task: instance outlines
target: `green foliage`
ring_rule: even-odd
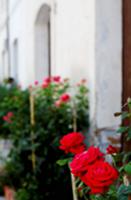
[[[63,166],[68,164],[70,160],[71,159],[63,159],[59,160],[56,162],[59,166]]]
[[[10,136],[12,132],[13,134],[14,128],[16,131],[17,127],[24,125],[21,123],[28,124],[29,122],[29,91],[27,90],[21,91],[18,87],[14,87],[9,89],[8,88],[4,86],[0,86],[0,137],[8,138],[9,134]],[[19,122],[15,124],[15,120],[13,126],[11,125],[13,124],[7,123],[7,122],[3,120],[3,116],[4,116],[9,112],[11,112],[15,114],[14,118],[16,119],[17,117],[21,118]],[[19,129],[18,130],[19,132]]]
[[[130,162],[124,166],[124,168],[125,172],[129,175],[131,175],[131,162]]]
[[[115,115],[116,116],[120,116],[122,117],[122,121],[125,122],[125,121],[128,122],[128,125],[123,125],[125,126],[121,125],[117,132],[120,133],[127,135],[126,136],[126,138],[128,141],[131,140],[131,122],[130,124],[131,120],[131,100],[129,97],[127,101],[127,102],[124,106],[125,109],[126,107],[126,111],[124,111],[118,114],[117,112]]]
[[[118,192],[118,199],[121,200],[128,200],[128,195],[131,194],[131,185],[127,186],[123,184],[119,187],[117,194]]]
[[[70,173],[67,165],[61,168],[56,162],[59,159],[65,159],[62,152],[58,149],[60,136],[73,131],[74,119],[77,126],[77,130],[87,133],[89,125],[88,108],[89,110],[88,95],[88,91],[85,85],[81,84],[75,87],[75,90],[71,87],[69,81],[63,81],[60,83],[51,83],[45,88],[40,87],[42,85],[32,88],[31,92],[34,97],[34,108],[35,124],[31,126],[30,117],[30,90],[21,90],[18,88],[13,88],[10,95],[10,90],[6,89],[5,95],[1,96],[0,107],[0,135],[11,140],[12,144],[12,147],[5,165],[5,174],[0,180],[4,185],[8,185],[14,188],[16,192],[16,200],[44,200],[42,199],[50,200],[55,199],[72,200],[72,195]],[[63,102],[60,106],[56,107],[55,103],[64,92],[70,94],[71,98],[69,102]],[[9,112],[13,112],[12,122],[10,123],[3,121],[3,116]],[[70,89],[72,89],[74,95],[71,95]]]

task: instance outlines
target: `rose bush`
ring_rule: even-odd
[[[70,176],[69,170],[67,166],[60,168],[55,162],[60,158],[66,158],[67,154],[65,156],[58,148],[59,144],[59,140],[66,132],[73,133],[75,128],[81,130],[79,131],[85,134],[87,132],[89,125],[88,111],[89,107],[88,98],[88,90],[85,83],[80,82],[79,87],[77,84],[72,86],[69,79],[63,79],[59,76],[45,78],[41,85],[37,80],[25,90],[17,87],[10,97],[8,91],[0,102],[0,134],[10,139],[12,143],[12,147],[4,167],[4,171],[0,176],[0,184],[12,187],[16,193],[16,200],[44,200],[61,199],[65,200],[68,199],[72,200],[72,194]],[[13,112],[12,116],[8,113]],[[59,101],[59,105],[55,103]]]
[[[76,183],[76,192],[78,199],[95,200],[130,200],[131,190],[131,152],[124,148],[121,150],[114,146],[110,145],[106,148],[104,152],[101,152],[100,147],[90,146],[91,147],[86,146],[86,150],[80,153],[77,153],[77,145],[72,148],[76,148],[76,154],[74,155],[72,154],[68,160],[64,161],[60,160],[57,162],[59,165],[63,165],[69,162],[69,167],[71,172],[75,177]],[[120,113],[115,113],[115,117],[121,115],[124,121],[120,127],[116,132],[124,134],[124,146],[128,140],[128,146],[131,139],[130,131],[131,129],[130,123],[131,117],[131,99],[128,99],[128,101],[125,105],[127,108],[127,110]],[[60,139],[60,143],[66,138],[71,137],[69,133]],[[80,140],[80,145],[85,145],[84,140]],[[69,139],[70,149],[72,144]],[[64,150],[63,147],[59,149]],[[73,139],[70,140],[73,141]],[[68,140],[67,143],[68,146]],[[125,122],[126,119],[126,124]]]
[[[83,194],[84,195],[88,197],[92,194],[95,195],[104,195],[118,178],[119,174],[118,170],[116,168],[106,161],[106,154],[102,153],[99,148],[94,146],[86,147],[87,150],[84,151],[75,155],[72,159],[73,160],[69,160],[70,164],[69,165],[71,173],[80,181],[78,188],[78,192],[80,187],[81,188],[80,190]],[[70,135],[70,133],[66,135],[60,140],[60,144],[64,138],[68,138]],[[87,191],[86,189],[86,195],[84,194],[85,190],[86,187]],[[82,139],[82,143],[84,146],[84,142]],[[75,139],[75,135],[71,135],[74,136],[74,140]],[[76,148],[76,153],[77,151],[77,145]],[[110,145],[107,149],[110,147],[111,149]],[[62,150],[64,149],[59,148]],[[92,198],[94,197],[89,197]]]
[[[130,150],[131,132],[131,127],[130,123],[131,119],[131,99],[128,99],[127,103],[125,104],[121,113],[115,113],[115,116],[122,116],[122,124],[116,132],[121,133],[122,139],[122,146],[118,149],[117,147],[110,145],[101,153],[100,147],[92,146],[86,146],[86,150],[80,153],[76,153],[75,155],[71,155],[69,159],[65,162],[61,160],[56,163],[63,165],[69,162],[69,166],[71,173],[75,176],[76,186],[76,192],[78,199],[93,200],[127,200],[131,199],[131,154]],[[61,142],[64,138],[68,138],[69,134],[60,139]],[[81,145],[85,145],[84,140],[80,140]],[[75,152],[77,152],[77,144],[75,148]],[[59,148],[63,151],[65,149]]]

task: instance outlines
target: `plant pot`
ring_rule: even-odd
[[[7,186],[4,186],[4,190],[5,200],[14,200],[14,190],[11,188]]]

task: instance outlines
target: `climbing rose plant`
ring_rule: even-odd
[[[106,161],[106,154],[102,152],[101,151],[99,147],[93,146],[87,147],[84,142],[84,137],[82,133],[76,132],[74,133],[69,133],[61,138],[60,140],[60,144],[59,148],[65,152],[66,153],[72,153],[71,157],[66,161],[69,162],[69,166],[71,173],[75,176],[78,194],[76,195],[84,196],[88,199],[90,196],[90,199],[95,199],[96,195],[96,199],[102,195],[102,196],[106,194],[110,189],[110,186],[114,184],[118,180],[119,174],[119,173],[115,166],[114,166],[110,163]],[[61,160],[57,161],[58,164],[63,165],[64,161]],[[109,148],[108,146],[107,150],[107,152]]]
[[[5,96],[1,95],[4,92],[0,92],[0,135],[11,140],[12,144],[11,149],[5,163],[4,169],[4,173],[0,174],[0,187],[9,186],[15,190],[15,200],[42,200],[44,199],[49,200],[55,199],[60,200],[72,200],[72,194],[70,178],[70,172],[67,166],[61,168],[55,163],[59,158],[63,158],[67,156],[63,155],[63,152],[58,150],[59,143],[59,139],[68,132],[71,133],[78,129],[82,132],[87,133],[89,125],[89,115],[88,88],[87,82],[82,80],[78,83],[72,83],[72,81],[68,79],[64,79],[59,76],[51,76],[43,79],[42,84],[37,80],[25,90],[23,90],[19,87],[13,88],[11,94],[9,95],[10,90],[8,88]],[[69,145],[66,151],[74,151],[76,147],[70,148]],[[62,141],[61,148],[66,149],[66,144]],[[83,151],[85,147],[82,145],[77,153]],[[76,145],[80,138],[75,138]],[[82,142],[84,138],[80,136]],[[62,178],[64,174],[66,178]]]
[[[58,160],[56,163],[62,166],[68,163],[69,168],[71,173],[75,178],[76,194],[78,199],[93,200],[126,200],[130,199],[131,191],[131,152],[124,149],[120,150],[114,146],[110,145],[102,152],[100,147],[94,146],[86,146],[83,134],[78,132],[74,133],[69,133],[61,137],[59,149],[70,155],[70,157],[66,159],[62,160]],[[126,106],[126,111],[125,109],[120,113],[115,113],[115,116],[122,116],[122,124],[116,133],[122,133],[124,137],[126,143],[128,140],[128,145],[131,140],[131,136],[130,132],[131,128],[130,124],[131,118],[131,99],[128,100],[124,107]],[[124,123],[126,119],[126,123],[123,127],[123,121]]]

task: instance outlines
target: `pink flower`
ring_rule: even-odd
[[[60,100],[63,102],[68,102],[70,99],[70,95],[66,93],[62,95],[61,94]]]
[[[8,112],[7,115],[9,118],[13,117],[14,113],[13,115],[13,112]]]
[[[42,85],[43,90],[44,89],[48,87],[50,85],[51,81],[51,77],[48,77],[44,79]]]
[[[47,84],[51,83],[51,77],[48,77],[44,79],[43,82],[44,83],[49,83]]]
[[[52,77],[52,79],[54,82],[59,83],[61,79],[61,77],[59,76],[56,76]]]
[[[45,82],[42,84],[42,88],[44,89],[48,87],[49,85],[49,83]]]
[[[36,80],[34,83],[35,86],[36,84],[36,86],[40,83]]]
[[[7,116],[3,116],[3,120],[6,121],[8,121],[8,117]]]
[[[4,117],[3,115],[3,120],[9,123],[13,122],[11,120],[11,118],[12,118],[14,114],[12,112],[8,112]]]
[[[57,100],[55,103],[56,108],[57,107],[60,107],[62,103],[62,101],[61,100]]]

